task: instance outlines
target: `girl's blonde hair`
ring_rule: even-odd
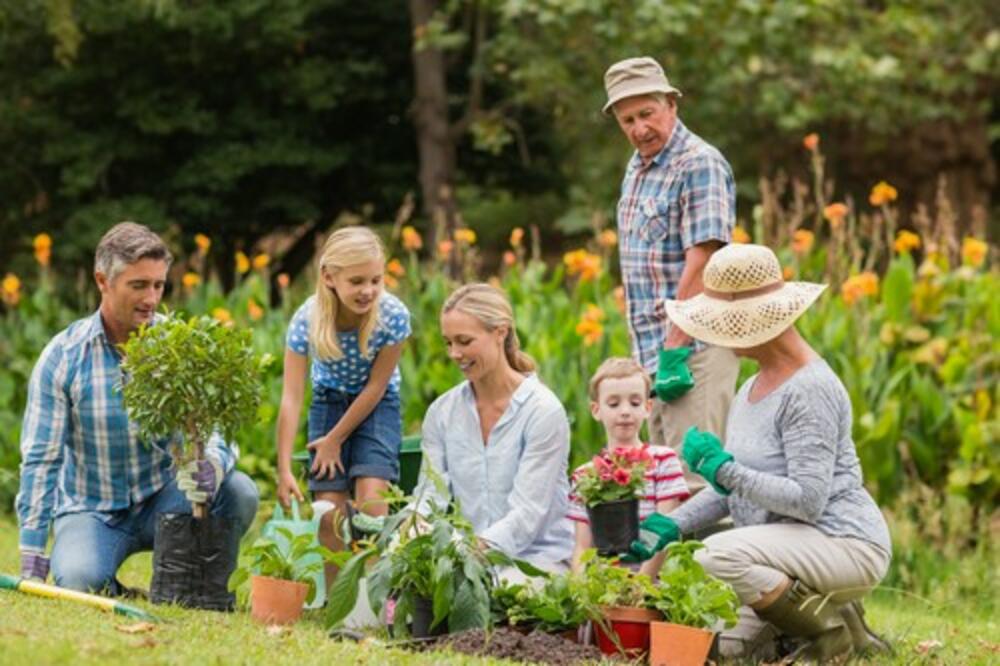
[[[485,283],[474,283],[460,287],[449,296],[442,308],[442,315],[453,310],[464,313],[477,319],[487,331],[493,331],[503,325],[507,325],[508,332],[504,340],[504,354],[510,366],[521,374],[536,370],[536,363],[532,358],[521,350],[516,330],[512,306],[503,291]]]
[[[345,268],[373,261],[385,262],[385,253],[380,238],[369,229],[361,226],[351,226],[336,230],[329,236],[324,244],[318,264],[315,300],[310,326],[309,337],[317,358],[324,360],[338,360],[345,357],[337,336],[336,321],[337,313],[342,304],[334,290],[324,283],[324,271],[331,276]],[[368,357],[368,344],[378,322],[379,304],[382,294],[381,289],[372,307],[364,316],[359,327],[358,344],[362,356]]]

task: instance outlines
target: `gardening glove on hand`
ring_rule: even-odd
[[[726,496],[730,495],[730,490],[720,485],[716,479],[719,468],[723,465],[734,460],[734,456],[723,449],[721,441],[712,433],[699,431],[697,427],[692,427],[684,434],[682,456],[690,469],[707,480],[720,495]]]
[[[210,503],[218,490],[224,476],[221,464],[210,458],[192,461],[186,464],[178,471],[176,476],[177,486],[185,495],[192,505],[202,503]]]
[[[668,402],[678,399],[694,387],[694,380],[691,372],[686,363],[692,351],[690,347],[678,347],[680,348],[660,349],[658,357],[658,366],[653,385],[654,393],[661,401]]]
[[[363,534],[376,534],[382,531],[386,518],[385,516],[371,516],[363,512],[359,511],[353,514],[351,518],[351,524],[356,530]]]
[[[37,579],[42,581],[46,580],[49,570],[49,559],[43,551],[31,549],[22,548],[20,552],[21,562],[21,577],[25,579]]]
[[[675,521],[671,518],[659,513],[654,513],[640,523],[639,539],[632,542],[629,552],[620,559],[626,562],[639,562],[647,560],[666,547],[669,543],[680,540],[680,530]]]

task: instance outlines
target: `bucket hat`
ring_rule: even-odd
[[[604,82],[608,99],[602,110],[603,114],[609,114],[613,105],[623,98],[660,92],[680,97],[681,93],[678,89],[671,85],[659,63],[651,57],[635,57],[619,61],[609,67],[604,76]]]

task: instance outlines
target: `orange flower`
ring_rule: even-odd
[[[793,267],[789,266],[785,266],[782,271],[782,276],[785,281],[791,281],[795,274]]]
[[[830,223],[831,227],[836,228],[840,226],[844,221],[848,213],[848,209],[846,205],[842,203],[837,202],[827,205],[824,209],[823,214],[825,219]]]
[[[872,206],[881,206],[896,200],[898,195],[896,189],[885,181],[881,181],[872,188],[869,198],[869,201]]]
[[[420,235],[413,226],[408,225],[403,227],[402,232],[402,242],[404,249],[410,252],[414,252],[420,250],[423,246],[422,239]]]
[[[921,240],[919,234],[904,230],[900,230],[894,242],[894,248],[897,253],[901,253],[908,252],[921,246]]]
[[[791,246],[794,253],[801,255],[806,255],[813,247],[815,238],[813,232],[803,229],[799,229],[794,232]]]
[[[875,273],[869,272],[864,272],[849,278],[841,285],[841,294],[845,302],[850,305],[856,302],[861,298],[867,296],[874,296],[878,295],[879,279]]]
[[[583,249],[567,252],[563,259],[566,266],[568,274],[572,276],[579,275],[582,281],[590,281],[596,278],[601,272],[601,256],[590,253]]]
[[[608,249],[616,246],[618,241],[616,232],[609,229],[601,232],[598,237],[598,243],[600,247]]]
[[[388,274],[397,277],[403,276],[405,273],[405,269],[402,263],[397,259],[393,257],[386,265],[386,270]]]
[[[199,284],[200,284],[201,280],[200,276],[196,273],[192,272],[186,272],[182,277],[182,284],[186,289],[191,290]]]
[[[199,254],[203,256],[206,255],[211,245],[211,239],[203,234],[199,233],[195,235],[194,240]]]
[[[397,278],[391,274],[386,273],[383,279],[386,288],[391,289],[395,289],[400,284]]]
[[[816,133],[811,133],[806,135],[803,139],[803,145],[808,151],[814,152],[818,149],[820,141],[820,136]]]
[[[453,234],[454,240],[461,244],[470,245],[474,244],[476,241],[476,233],[470,229],[463,228],[461,229],[456,229]]]
[[[503,262],[505,266],[512,266],[517,262],[517,258],[514,252],[508,250],[503,253]]]
[[[965,237],[962,242],[961,255],[964,263],[973,267],[980,267],[985,261],[989,249],[987,243],[973,237]]]
[[[237,251],[235,254],[235,269],[237,273],[241,275],[247,273],[250,268],[250,263],[246,254],[241,251]]]
[[[603,334],[603,325],[598,321],[584,318],[575,326],[575,331],[583,340],[585,346],[591,346],[600,340]]]
[[[605,317],[604,311],[597,305],[591,303],[586,305],[584,313],[581,318],[594,321],[602,321]]]
[[[248,317],[253,321],[259,321],[264,315],[264,311],[262,307],[256,303],[256,302],[252,297],[248,299],[247,306]]]
[[[447,240],[443,240],[438,243],[438,252],[439,258],[443,259],[447,259],[450,255],[453,249],[454,245],[453,241]]]
[[[18,277],[12,273],[7,273],[0,283],[0,294],[4,303],[10,306],[16,306],[20,299],[20,291],[21,283]]]
[[[510,235],[510,245],[515,248],[520,246],[524,236],[524,229],[520,227],[515,227],[512,231]]]
[[[613,294],[616,306],[621,313],[625,314],[626,310],[626,306],[625,291],[623,286],[619,286],[614,289]]]
[[[227,309],[220,307],[212,309],[211,314],[213,318],[226,325],[232,325],[233,322],[231,314]]]
[[[748,232],[740,225],[736,225],[733,229],[732,236],[732,242],[738,244],[743,244],[750,243],[752,239]]]
[[[50,261],[52,241],[51,237],[46,233],[40,233],[33,238],[34,254],[37,261],[41,266],[48,266]]]
[[[270,262],[270,258],[268,254],[262,253],[254,256],[252,264],[254,269],[258,270],[262,270],[268,266]]]
[[[287,289],[290,283],[290,276],[286,273],[282,272],[277,277],[277,282],[278,286],[282,289]]]

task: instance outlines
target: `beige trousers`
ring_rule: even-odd
[[[739,359],[731,350],[719,347],[710,346],[694,354],[687,360],[696,385],[686,394],[673,402],[664,402],[655,398],[648,425],[651,444],[671,447],[680,457],[683,436],[690,427],[696,426],[701,430],[712,432],[724,441],[727,416],[734,393],[739,371]],[[707,485],[701,477],[688,471],[686,464],[681,461],[685,474],[685,479],[692,494]]]
[[[783,583],[786,577],[800,580],[818,593],[831,596],[827,602],[839,605],[863,596],[881,581],[888,569],[890,556],[875,545],[859,539],[829,537],[814,526],[798,523],[777,523],[733,529],[713,535],[705,540],[705,548],[696,552],[696,558],[710,574],[732,585],[744,607],[740,609],[740,619],[736,626],[721,633],[719,639],[720,655],[728,657],[746,656],[749,647],[762,642],[769,632],[771,638],[777,633],[747,606]]]

